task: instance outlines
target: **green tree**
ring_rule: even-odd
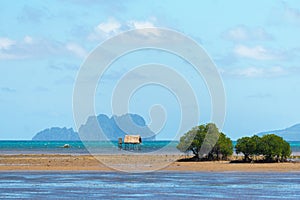
[[[254,145],[255,145],[254,149],[255,149],[252,155],[261,155],[262,150],[261,149],[261,137],[260,137],[256,135],[255,135],[251,137],[251,140]]]
[[[244,154],[244,161],[248,161],[252,160],[252,156],[255,155],[263,155],[265,160],[268,161],[283,161],[288,157],[291,155],[291,151],[290,144],[284,140],[283,139],[283,138],[278,136],[274,134],[268,134],[260,138],[260,137],[255,135],[251,137],[243,137],[237,140],[237,143],[235,147],[236,148],[236,152],[237,154],[242,153]]]
[[[213,148],[210,154],[216,155],[216,159],[218,160],[223,159],[227,159],[228,157],[229,156],[233,154],[233,145],[231,139],[227,137],[226,136],[224,133],[220,133],[220,135],[216,144]],[[213,159],[215,159],[214,157],[213,155]]]
[[[266,157],[264,158],[268,161],[276,160],[277,161],[282,160],[290,156],[291,152],[290,146],[289,143],[284,140],[283,139],[283,138],[278,136],[274,134],[267,134],[269,135],[264,135],[261,140],[261,153]]]
[[[206,124],[198,126],[193,128],[181,137],[178,145],[177,146],[178,149],[183,152],[187,152],[191,151],[197,159],[204,158],[209,160],[222,159],[227,159],[228,156],[232,155],[233,151],[233,147],[232,142],[225,134],[219,132],[219,131],[215,124],[211,123]]]
[[[243,137],[239,139],[238,138],[235,148],[237,154],[242,153],[244,154],[244,161],[249,161],[250,159],[250,155],[251,155],[253,151],[252,149],[251,138],[249,137]]]
[[[260,147],[261,139],[259,136],[253,135],[255,136],[249,137],[243,137],[237,140],[237,143],[235,147],[236,151],[237,154],[242,153],[244,154],[244,161],[252,161],[254,155],[260,155],[261,151]]]
[[[179,144],[177,145],[177,149],[178,149],[183,152],[187,152],[192,151],[194,155],[198,158],[200,157],[199,155],[201,147],[204,141],[206,129],[206,126],[202,125],[201,126],[195,127],[193,128],[181,137],[180,140]]]
[[[282,161],[286,160],[291,154],[292,153],[291,148],[289,143],[285,141],[283,141],[283,145],[282,149],[281,158]]]

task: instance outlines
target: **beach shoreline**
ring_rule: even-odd
[[[136,171],[137,169],[141,171],[174,171],[183,172],[187,171],[204,172],[296,172],[300,171],[300,163],[293,163],[289,162],[285,163],[229,163],[229,161],[199,162],[183,162],[173,161],[176,157],[169,155],[99,155],[95,157],[91,155],[81,155],[41,154],[22,154],[18,155],[0,155],[0,171],[75,171],[104,171],[108,172],[119,171]]]

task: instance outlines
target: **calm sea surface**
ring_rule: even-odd
[[[114,149],[118,149],[117,142],[87,142],[83,143],[79,141],[72,142],[68,141],[56,141],[58,142],[53,141],[49,142],[50,141],[0,141],[0,154],[61,154],[87,154],[89,153],[85,147],[86,144],[90,150],[94,151],[100,150],[101,153],[110,153]],[[180,153],[176,148],[178,142],[170,141],[144,141],[141,146],[141,152],[153,152],[165,147],[165,153],[172,153],[176,154]],[[295,141],[290,143],[293,153],[299,155],[300,153],[300,141]],[[64,144],[69,144],[71,148],[63,148]],[[237,142],[233,142],[234,145]],[[169,145],[166,147],[164,146]]]
[[[91,142],[71,141],[0,141],[0,154],[90,154],[86,147],[95,154],[97,152],[102,153],[110,153],[118,149],[118,142]],[[161,149],[167,145],[165,153],[173,153],[177,154],[180,153],[176,148],[178,142],[170,141],[144,141],[141,145],[141,150],[137,152],[154,152]],[[69,144],[71,148],[63,148],[64,144]]]
[[[16,198],[27,199],[62,199],[66,198],[83,199],[178,199],[203,199],[201,198],[223,199],[227,198],[232,199],[300,199],[300,173],[243,173],[237,172],[221,173],[183,172],[160,172],[141,174],[134,174],[111,172],[0,172],[0,199],[12,199]]]

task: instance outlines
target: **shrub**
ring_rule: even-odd
[[[288,157],[291,155],[291,151],[289,143],[284,140],[283,139],[283,138],[278,136],[274,134],[268,134],[260,138],[259,136],[245,137],[243,137],[237,140],[237,143],[235,147],[236,148],[236,152],[237,154],[242,153],[244,154],[244,160],[247,161],[251,161],[253,156],[256,155],[263,155],[265,161],[283,161]]]
[[[177,146],[178,149],[183,152],[189,152],[191,151],[198,160],[201,159],[214,160],[227,159],[228,156],[232,155],[233,151],[233,147],[232,142],[224,133],[219,132],[219,131],[215,124],[211,123],[206,124],[198,126],[193,128],[182,136],[178,145]]]

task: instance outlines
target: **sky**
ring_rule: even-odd
[[[15,1],[1,1],[0,14],[0,140],[12,139],[16,140],[31,139],[35,133],[49,127],[71,127],[76,129],[73,117],[72,102],[74,86],[79,69],[91,51],[107,39],[126,31],[138,28],[157,27],[172,29],[188,36],[200,44],[214,62],[223,81],[226,97],[226,116],[224,124],[220,129],[233,139],[269,130],[283,129],[300,122],[300,38],[300,1],[240,1],[226,0],[200,1],[195,0],[185,1],[174,0],[154,1],[117,0],[111,1],[97,0],[73,0]],[[112,64],[99,84],[96,94],[96,111],[111,116],[113,112],[101,102],[109,103],[109,99],[113,86],[130,67],[152,62],[165,64],[171,66],[190,82],[199,101],[200,113],[199,124],[210,122],[211,116],[211,103],[209,93],[202,78],[197,76],[188,64],[178,57],[161,51],[148,50],[125,55]],[[150,124],[149,108],[153,105],[162,103],[167,115],[166,123],[157,139],[171,139],[180,121],[180,111],[178,101],[170,92],[156,85],[152,85],[134,93],[130,102],[129,111],[143,116]]]

